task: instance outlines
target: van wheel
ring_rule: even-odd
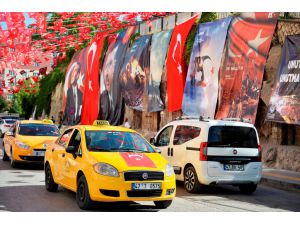
[[[5,149],[3,149],[3,159],[2,157],[3,161],[9,161],[9,158],[7,154],[6,153]]]
[[[257,184],[250,183],[252,184],[245,184],[239,185],[239,187],[240,191],[244,194],[250,194],[254,193],[257,188]]]
[[[190,193],[194,193],[199,192],[202,190],[202,185],[199,183],[196,172],[194,168],[195,167],[189,166],[184,172],[184,186],[186,190]]]
[[[171,205],[172,201],[173,200],[166,200],[164,201],[154,201],[154,203],[156,207],[156,208],[161,209],[165,209],[169,207]]]
[[[51,168],[49,164],[47,164],[45,170],[45,183],[46,189],[50,192],[56,192],[58,188],[58,184],[55,183],[52,175]]]
[[[95,203],[91,200],[88,188],[88,185],[86,179],[84,175],[82,175],[78,180],[77,184],[76,199],[78,205],[80,209],[86,210],[92,208],[92,207],[94,204]]]

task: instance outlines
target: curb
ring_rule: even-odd
[[[266,177],[262,177],[260,183],[262,185],[263,185],[287,191],[295,192],[300,193],[300,184],[290,182],[274,179],[273,179]]]

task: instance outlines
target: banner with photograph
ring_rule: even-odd
[[[192,116],[201,116],[214,118],[217,103],[219,79],[218,75],[225,42],[227,34],[228,27],[231,21],[232,17],[227,17],[227,18],[211,22],[199,24],[196,35],[191,55],[186,81],[182,106],[182,110],[185,115]]]
[[[161,79],[165,64],[166,56],[171,36],[173,30],[164,31],[154,34],[153,34],[151,43],[150,60],[150,74],[148,86],[148,93],[149,97],[148,104],[148,112],[153,112],[160,111],[164,109],[164,104],[161,99],[160,91],[160,87]]]
[[[144,109],[143,104],[143,97],[146,85],[146,78],[149,77],[150,69],[150,49],[151,35],[144,35],[136,38],[131,47],[129,51],[127,52],[123,66],[121,70],[120,78],[122,95],[124,98],[126,105],[131,108],[141,111],[145,110]]]
[[[80,51],[75,53],[68,67],[65,78],[63,98],[63,124],[68,125],[74,125],[80,123],[82,111],[83,98],[85,87],[86,65],[86,58],[87,48],[85,48]]]
[[[93,124],[94,120],[96,120],[98,116],[99,108],[99,98],[100,84],[99,79],[100,59],[103,48],[104,41],[106,37],[103,35],[92,41],[88,48],[86,57],[87,63],[87,67],[85,84],[85,88],[83,104],[82,109],[81,124]]]
[[[291,36],[287,36],[282,49],[280,66],[278,71],[274,90],[269,103],[268,114],[267,112],[266,120],[285,123],[292,124],[300,125],[300,35],[295,35]]]
[[[175,26],[172,35],[168,51],[166,63],[167,71],[167,111],[172,112],[181,109],[182,105],[183,94],[185,85],[186,73],[185,63],[183,58],[184,54],[185,43],[188,35],[192,27],[195,22],[202,14],[197,14],[186,21],[180,24]]]
[[[259,12],[257,13],[243,13],[239,16],[233,19],[228,34],[228,41],[226,47],[224,60],[220,68],[219,102],[216,117],[217,119],[228,118],[243,118],[250,119],[254,125],[255,121],[260,93],[265,65],[277,20],[278,16],[278,13],[271,13]]]
[[[129,40],[135,29],[135,27],[133,26],[121,32],[116,36],[110,36],[110,43],[104,59],[103,65],[100,78],[100,108],[98,118],[103,120],[107,120],[113,125],[120,125],[123,123],[125,111],[125,107],[121,92],[120,79],[120,73],[122,66],[124,62],[125,56],[129,47]]]

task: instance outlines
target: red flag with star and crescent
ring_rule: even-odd
[[[91,124],[97,119],[99,108],[100,81],[99,77],[100,71],[100,59],[104,43],[105,37],[107,36],[103,35],[92,41],[87,51],[86,60],[86,66],[87,64],[86,72],[85,87],[83,104],[82,111],[81,120],[81,124]]]
[[[181,109],[184,89],[185,85],[186,71],[185,63],[184,62],[183,55],[186,39],[190,31],[193,24],[195,23],[196,19],[200,17],[200,14],[197,14],[186,21],[180,24],[175,26],[172,35],[167,56],[166,64],[167,72],[167,108],[169,112],[172,112]]]
[[[228,36],[223,62],[220,68],[220,77],[219,100],[218,108],[216,116],[217,119],[228,118],[242,118],[249,119],[254,124],[256,116],[262,81],[265,66],[267,57],[278,17],[278,13],[260,12],[256,13],[243,13],[234,19],[229,29]]]

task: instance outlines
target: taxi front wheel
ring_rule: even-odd
[[[91,208],[93,206],[94,202],[91,200],[88,188],[88,185],[86,179],[84,175],[82,175],[78,180],[77,184],[76,199],[78,205],[80,209],[86,210]]]
[[[56,192],[58,188],[58,184],[55,183],[52,175],[51,168],[49,164],[47,164],[45,170],[45,183],[46,189],[50,192]]]
[[[166,200],[164,201],[154,201],[154,203],[156,207],[156,208],[161,209],[165,209],[169,207],[171,205],[172,201],[173,200]]]

